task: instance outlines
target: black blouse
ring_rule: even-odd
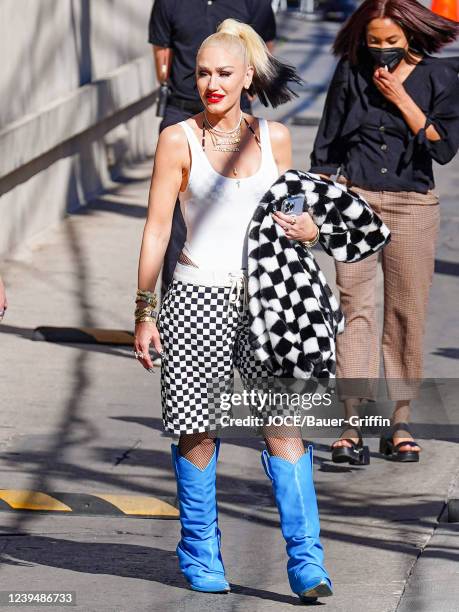
[[[405,89],[427,117],[426,125],[416,135],[410,130],[398,108],[387,100],[379,91],[372,80],[374,68],[368,59],[353,67],[347,59],[340,59],[328,91],[324,112],[318,130],[311,158],[311,173],[335,174],[341,166],[341,174],[350,180],[353,185],[372,190],[425,192],[434,187],[432,159],[441,164],[446,164],[454,157],[459,147],[459,57],[443,58],[425,56],[403,82]],[[432,123],[442,138],[437,141],[428,141],[424,130]]]

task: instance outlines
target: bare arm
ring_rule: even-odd
[[[175,125],[167,128],[160,135],[156,152],[150,188],[147,217],[144,229],[140,253],[138,272],[138,288],[154,292],[170,236],[174,209],[176,200],[189,164],[189,157],[186,137],[180,126]],[[136,350],[144,354],[144,358],[139,360],[146,369],[152,369],[152,364],[148,351],[151,341],[157,351],[162,352],[158,331],[155,323],[144,322],[136,324],[134,345]],[[139,306],[147,305],[140,301]]]
[[[280,175],[292,168],[292,151],[290,131],[287,127],[280,123],[269,122],[271,144],[275,161]],[[307,241],[313,240],[317,234],[317,227],[309,214],[305,213],[297,216],[295,224],[291,226],[292,216],[284,215],[281,211],[273,214],[274,220],[283,228],[287,237],[292,240]]]
[[[158,46],[152,46],[156,72],[157,79],[159,83],[163,83],[169,78],[173,55],[172,49]]]
[[[292,148],[290,131],[286,126],[280,123],[270,121],[269,126],[270,140],[274,158],[278,168],[279,175],[283,174],[284,172],[292,167]]]

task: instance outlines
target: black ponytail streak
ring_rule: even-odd
[[[269,76],[255,74],[251,85],[248,91],[250,95],[257,95],[261,103],[267,108],[269,104],[274,108],[293,99],[298,97],[298,94],[290,88],[289,83],[295,83],[302,86],[304,82],[292,66],[282,63],[271,55],[269,55],[269,61],[270,65]]]

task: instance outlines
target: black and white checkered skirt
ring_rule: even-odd
[[[161,370],[161,392],[163,424],[167,431],[177,435],[211,431],[217,428],[221,414],[220,397],[222,393],[232,392],[234,366],[238,369],[243,386],[248,386],[251,381],[272,376],[255,356],[248,342],[249,331],[247,310],[243,308],[245,286],[241,291],[235,303],[230,303],[231,286],[204,286],[174,279],[164,297],[158,319],[158,327],[164,352]]]

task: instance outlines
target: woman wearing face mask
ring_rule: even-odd
[[[162,131],[156,153],[139,265],[135,339],[135,354],[144,368],[153,371],[149,348],[151,342],[162,357],[161,388],[164,427],[167,431],[180,436],[178,445],[172,444],[173,465],[176,478],[181,524],[181,539],[177,547],[180,567],[192,589],[207,592],[229,591],[220,550],[220,532],[217,521],[215,478],[220,441],[215,435],[219,411],[219,397],[231,384],[235,365],[244,381],[267,376],[264,366],[256,358],[248,342],[247,285],[247,229],[261,198],[280,174],[291,167],[291,148],[289,130],[280,124],[259,119],[241,112],[240,103],[242,88],[256,94],[263,103],[275,106],[290,99],[289,81],[299,79],[294,71],[273,58],[262,40],[250,26],[229,19],[223,22],[216,33],[204,41],[197,55],[196,80],[205,111]],[[289,558],[287,569],[291,589],[305,601],[332,594],[330,580],[323,566],[323,551],[319,538],[318,512],[312,477],[312,456],[304,448],[301,437],[276,435],[265,431],[267,450],[262,455],[264,467],[273,484]],[[187,228],[187,239],[172,281],[161,306],[157,328],[156,297],[153,293],[169,239],[174,206],[178,194]],[[295,240],[310,241],[317,235],[317,228],[308,213],[297,216]],[[276,220],[281,226],[290,218],[278,212]]]
[[[341,179],[364,197],[391,230],[392,241],[381,253],[384,278],[384,318],[382,344],[384,367],[390,399],[395,400],[391,431],[380,439],[380,451],[388,458],[400,461],[418,461],[420,448],[414,440],[409,429],[410,401],[418,396],[418,389],[423,369],[423,338],[428,298],[434,267],[435,244],[439,225],[439,201],[433,190],[432,160],[445,165],[455,156],[459,145],[459,58],[438,58],[429,56],[457,38],[459,24],[436,15],[414,0],[365,0],[338,33],[333,51],[340,59],[332,81],[311,157],[311,171],[328,176],[340,171]],[[376,380],[379,375],[379,340],[375,304],[377,255],[351,265],[335,262],[342,309],[347,323],[344,333],[337,337],[337,378]],[[334,462],[367,463],[360,430],[348,427],[331,447]],[[347,417],[356,416],[359,401],[349,388],[343,394]],[[374,391],[369,383],[357,397],[372,399]]]

